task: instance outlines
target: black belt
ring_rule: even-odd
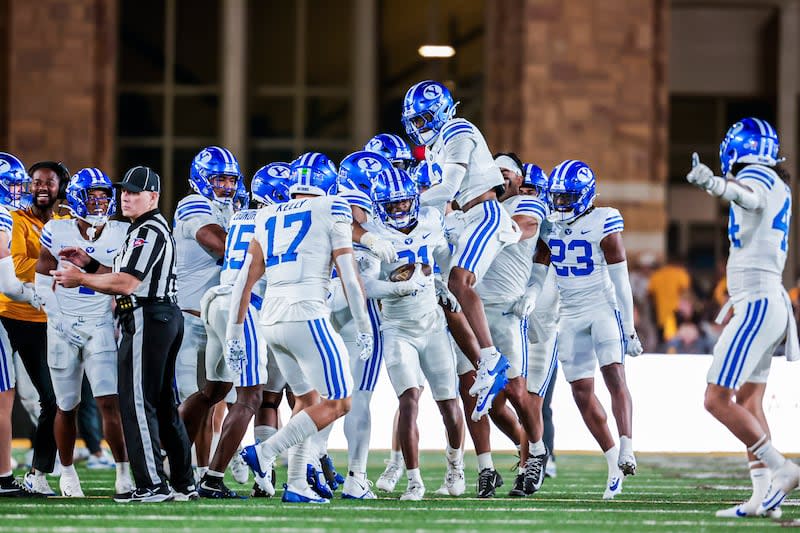
[[[115,297],[117,314],[122,313],[131,312],[138,308],[146,305],[159,304],[176,304],[176,299],[171,297],[138,297],[134,295],[130,295],[126,296],[119,296]]]

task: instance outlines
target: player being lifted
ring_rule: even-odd
[[[243,350],[244,321],[253,285],[265,274],[268,281],[260,317],[260,327],[266,341],[295,396],[294,415],[284,427],[263,443],[245,448],[242,455],[255,474],[257,481],[267,493],[275,493],[268,475],[276,456],[284,450],[290,450],[288,478],[282,500],[288,502],[328,503],[309,488],[306,477],[308,439],[349,411],[353,382],[344,341],[332,328],[327,293],[334,264],[339,275],[356,324],[356,339],[364,358],[371,356],[373,335],[365,297],[353,256],[352,213],[346,201],[336,196],[337,184],[336,169],[325,155],[311,152],[303,155],[292,164],[291,202],[261,209],[255,219],[256,233],[250,244],[242,271],[232,294],[231,321],[227,338],[230,352]]]
[[[392,242],[400,258],[398,262],[382,263],[367,256],[362,257],[361,269],[369,297],[381,300],[382,330],[387,371],[400,402],[398,432],[408,477],[408,486],[400,500],[422,500],[425,490],[419,468],[417,415],[420,390],[426,378],[441,413],[448,439],[446,451],[448,475],[453,478],[450,495],[461,495],[464,491],[463,453],[461,447],[464,432],[462,412],[457,402],[455,361],[443,313],[438,304],[433,281],[434,262],[448,262],[449,249],[443,234],[441,213],[430,207],[420,209],[418,188],[412,178],[404,170],[392,169],[379,173],[372,190],[378,217],[384,224],[371,223],[366,226]],[[401,271],[408,277],[400,282],[393,277]]]
[[[116,195],[109,177],[98,168],[83,168],[72,177],[66,189],[68,206],[76,218],[51,220],[43,227],[39,258],[36,265],[36,287],[48,317],[48,362],[58,409],[54,426],[55,437],[63,467],[59,484],[63,496],[84,497],[83,491],[72,461],[76,436],[76,417],[85,372],[102,416],[103,434],[108,442],[117,465],[115,490],[118,495],[133,490],[119,410],[117,383],[117,346],[112,315],[112,297],[84,287],[68,288],[59,285],[54,287],[51,271],[66,267],[58,254],[63,248],[77,246],[102,264],[110,266],[126,236],[129,223],[107,219],[116,211]]]
[[[229,221],[233,214],[234,198],[241,175],[238,162],[232,153],[224,148],[213,146],[201,150],[194,158],[190,167],[189,183],[194,192],[181,200],[176,207],[174,225],[177,260],[177,298],[184,315],[184,334],[176,364],[176,381],[179,399],[182,403],[180,411],[190,439],[195,445],[200,478],[204,474],[208,464],[210,445],[208,441],[209,415],[214,405],[225,397],[231,388],[231,384],[209,379],[202,391],[198,390],[197,367],[200,355],[205,353],[207,340],[206,329],[200,317],[201,299],[207,290],[218,285]]]
[[[28,302],[38,308],[39,304],[33,288],[22,283],[16,276],[14,264],[11,254],[11,241],[13,221],[10,211],[26,207],[31,200],[27,190],[31,180],[27,174],[21,161],[11,154],[0,152],[0,292],[15,301]],[[15,377],[14,354],[5,328],[0,324],[0,497],[42,497],[42,494],[28,491],[14,478],[11,462],[12,440],[12,411],[15,394]]]
[[[239,498],[238,494],[227,487],[223,482],[224,472],[228,464],[234,456],[251,420],[262,404],[263,390],[268,384],[267,351],[262,335],[257,330],[257,316],[262,304],[266,280],[260,279],[253,288],[244,323],[244,350],[237,353],[235,358],[225,358],[225,343],[232,288],[243,266],[249,244],[255,233],[256,209],[242,209],[231,218],[220,279],[220,286],[208,290],[201,301],[201,317],[205,324],[208,337],[206,352],[206,376],[208,380],[234,384],[237,400],[229,406],[229,411],[223,422],[220,439],[209,465],[209,469],[199,484],[198,493],[201,497],[216,498]],[[251,186],[252,195],[258,205],[274,205],[288,201],[289,176],[279,176],[285,168],[281,163],[264,166],[255,173]]]
[[[792,206],[788,175],[778,164],[779,139],[775,130],[767,121],[754,118],[745,118],[733,125],[726,134],[720,146],[721,172],[726,177],[718,177],[694,155],[687,181],[712,195],[730,202],[728,233],[730,244],[727,266],[727,282],[730,299],[717,320],[722,320],[732,305],[734,313],[714,347],[714,359],[707,375],[705,408],[746,446],[753,488],[753,492],[749,500],[737,506],[717,512],[720,517],[744,517],[762,514],[779,518],[781,504],[787,493],[797,487],[800,480],[800,469],[776,450],[770,441],[770,431],[762,406],[772,356],[776,347],[786,338],[786,356],[790,361],[800,357],[791,303],[781,281],[787,254]]]
[[[623,475],[635,475],[636,463],[632,447],[632,400],[625,380],[624,359],[625,354],[636,356],[642,354],[642,347],[634,329],[633,302],[621,232],[624,227],[623,218],[615,208],[594,206],[596,186],[594,174],[585,163],[575,160],[566,160],[554,168],[549,177],[550,223],[541,234],[534,262],[552,265],[555,270],[561,302],[558,339],[558,355],[565,377],[570,384],[576,404],[588,428],[600,446],[608,462],[608,480],[603,497],[609,500],[622,491]],[[608,427],[606,414],[594,392],[594,374],[598,362],[611,397],[612,409],[621,441],[618,448]],[[540,269],[534,283],[539,293],[546,273]]]
[[[488,412],[494,397],[505,385],[508,360],[495,348],[481,301],[474,287],[480,281],[499,252],[506,246],[519,240],[520,234],[506,211],[500,207],[495,189],[503,184],[503,178],[495,163],[483,137],[476,127],[465,119],[454,118],[456,107],[448,89],[441,83],[433,81],[423,81],[412,86],[405,95],[402,112],[402,121],[408,135],[417,145],[426,145],[426,157],[430,162],[439,164],[443,172],[442,182],[421,194],[421,205],[441,208],[449,201],[454,201],[463,212],[463,229],[458,236],[450,263],[448,286],[457,299],[480,347],[480,361],[472,361],[479,369],[470,393],[479,397],[474,413],[481,416]]]

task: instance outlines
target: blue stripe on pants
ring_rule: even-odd
[[[731,363],[731,359],[733,356],[734,349],[738,342],[740,336],[746,327],[751,315],[752,307],[752,303],[748,302],[744,320],[742,322],[739,326],[735,334],[731,343],[728,347],[728,349],[715,384],[722,386],[723,376],[725,374],[726,370]]]
[[[331,389],[331,382],[329,378],[330,375],[328,365],[325,356],[325,352],[322,346],[315,330],[315,324],[317,320],[307,322],[317,349],[322,361],[327,391],[327,397],[330,398],[334,395]]]
[[[761,316],[757,324],[744,349],[744,355],[742,358],[732,384],[733,387],[740,379],[746,357],[749,352],[753,342],[761,328],[767,312],[768,306],[768,300],[764,298],[764,304]]]

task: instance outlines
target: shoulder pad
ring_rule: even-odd
[[[442,129],[442,139],[445,144],[459,135],[472,135],[474,132],[474,126],[467,120],[460,118],[449,120]]]
[[[771,169],[762,165],[749,165],[737,174],[736,179],[743,182],[748,185],[755,183],[759,183],[769,190],[773,187],[776,181],[780,179],[776,173]]]

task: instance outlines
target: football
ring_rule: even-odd
[[[411,278],[414,272],[415,264],[404,264],[390,273],[389,280],[393,282],[397,282],[406,281]],[[427,276],[431,275],[432,269],[430,265],[421,263],[423,270],[423,274]]]

